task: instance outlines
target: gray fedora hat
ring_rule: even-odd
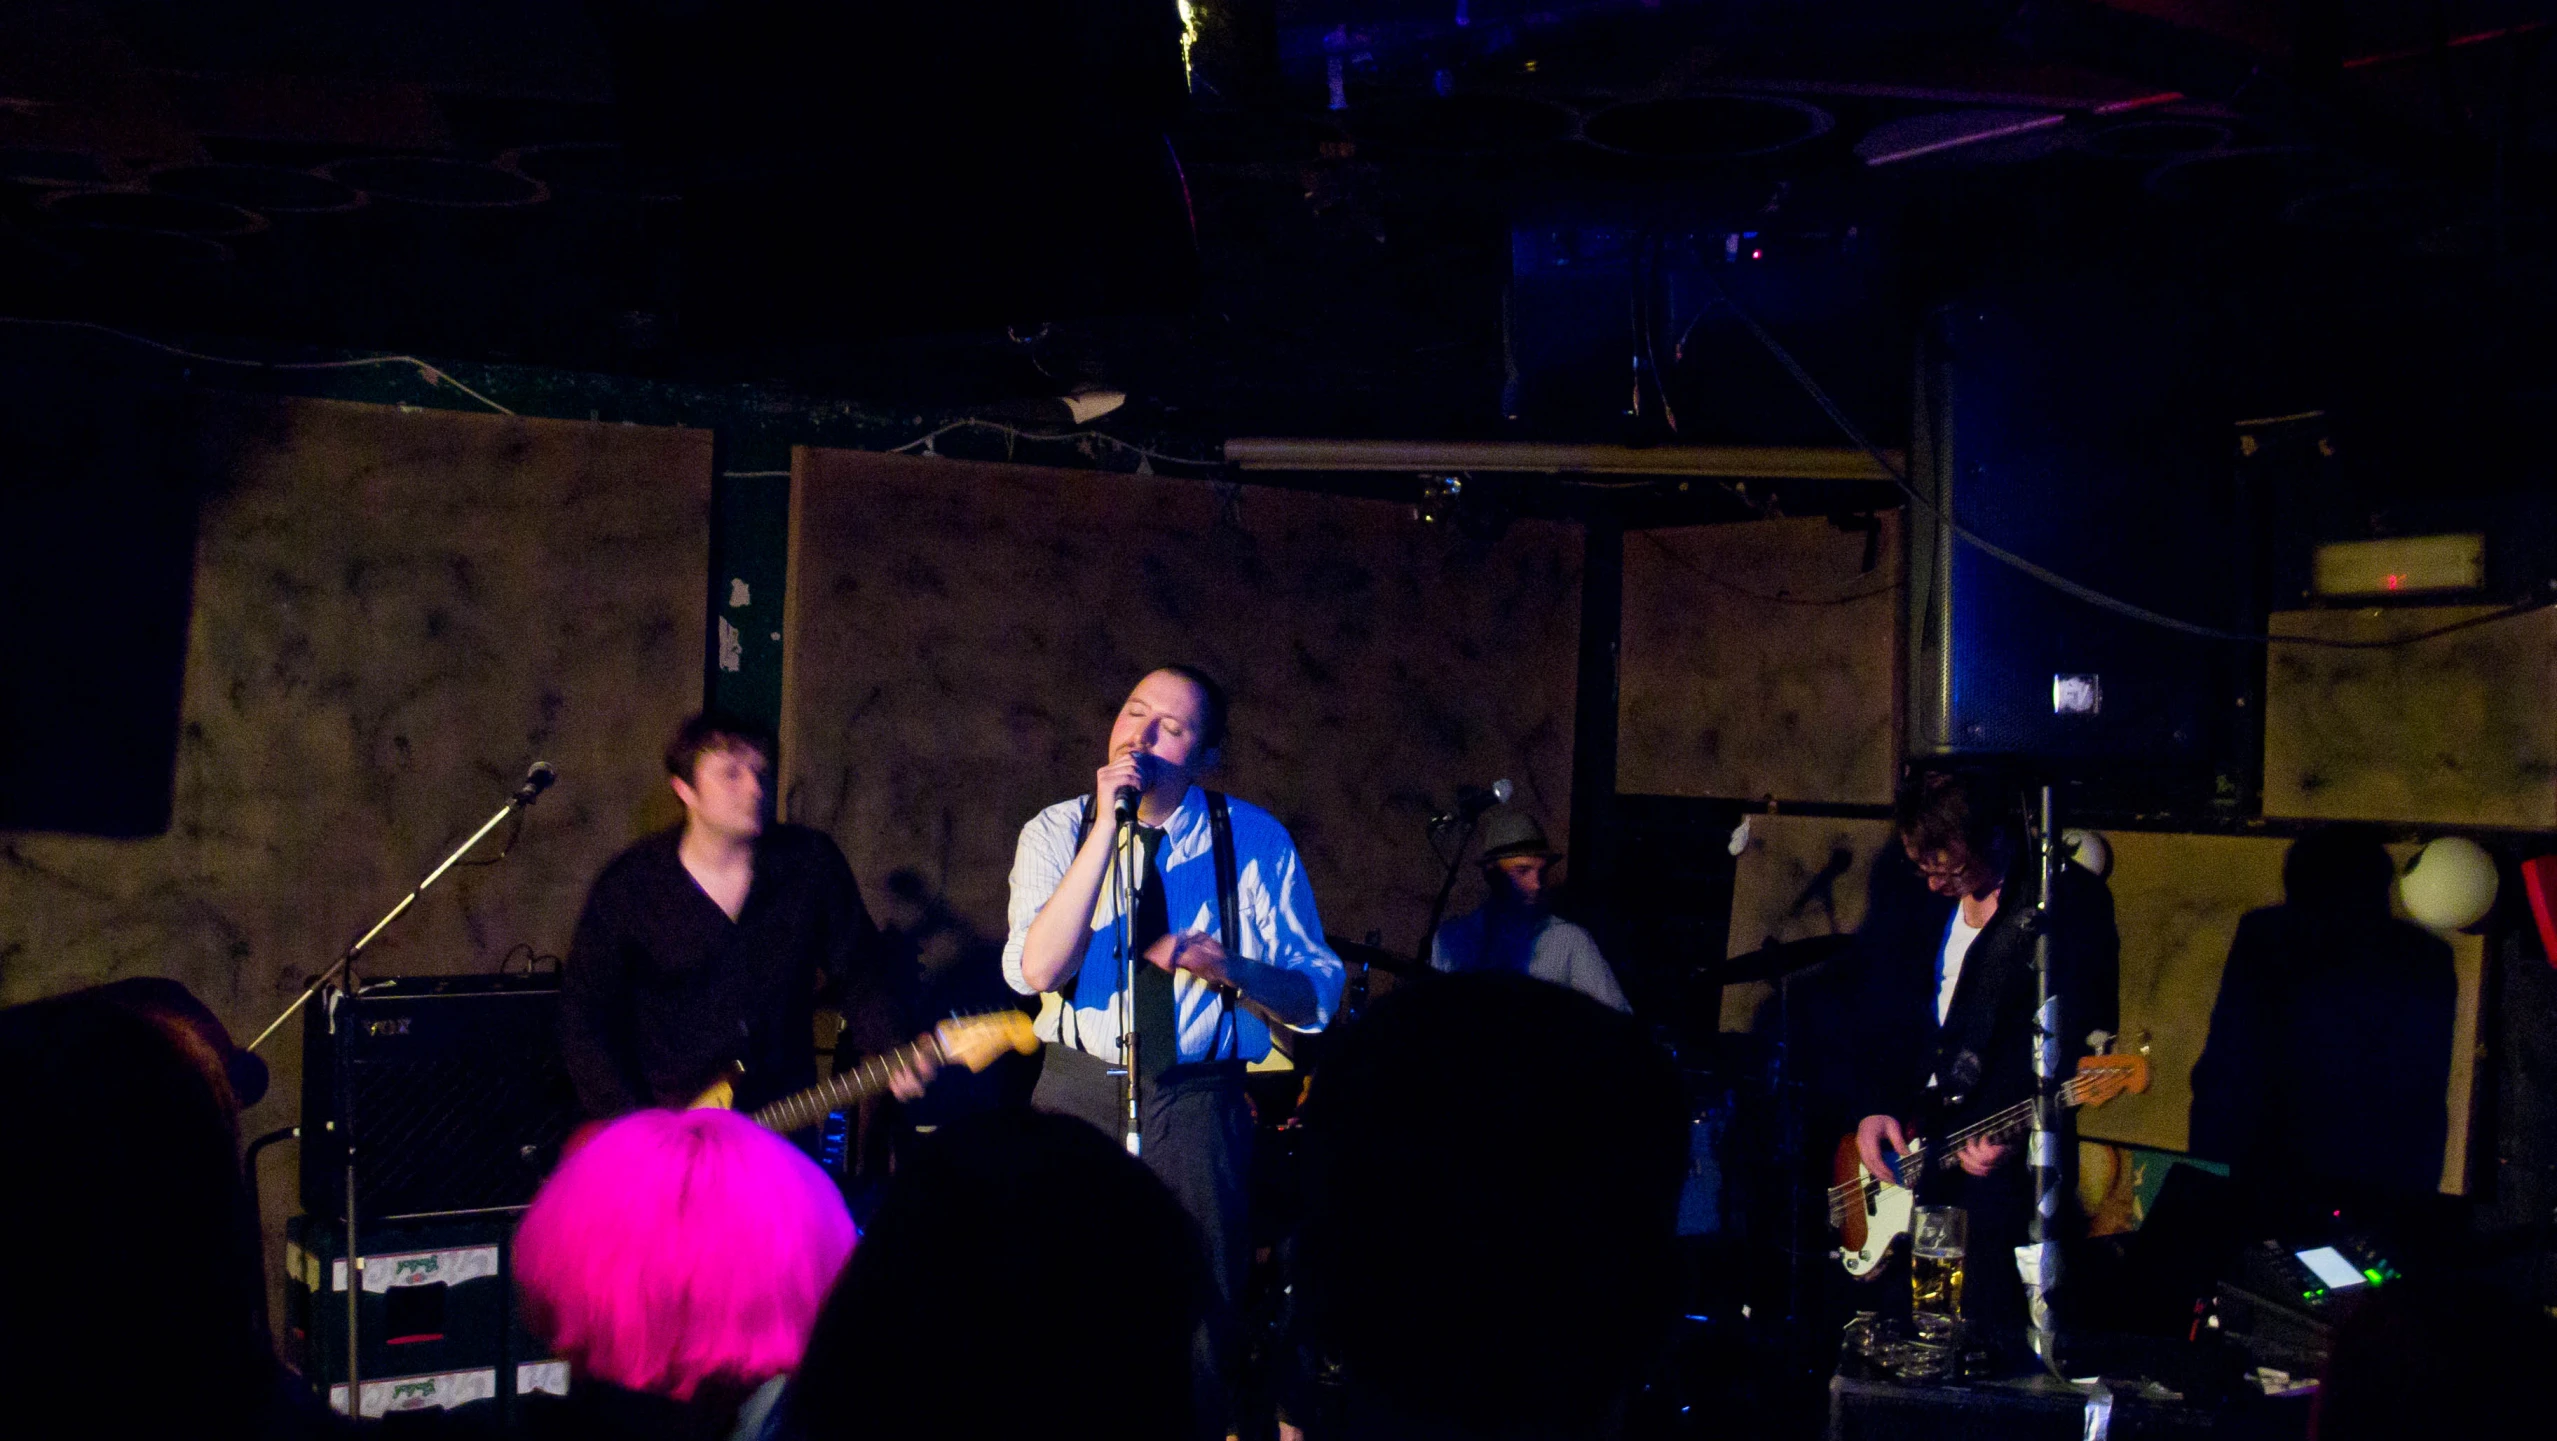
[[[1481,861],[1486,864],[1517,856],[1558,857],[1563,853],[1550,843],[1535,817],[1523,809],[1503,807],[1494,811],[1483,826]]]

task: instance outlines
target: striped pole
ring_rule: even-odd
[[[2036,1195],[2025,1248],[2019,1253],[2019,1269],[2026,1286],[2032,1349],[2053,1376],[2060,1375],[2056,1328],[2050,1297],[2061,1276],[2057,1239],[2063,1175],[2059,1127],[2062,1068],[2059,1001],[2051,986],[2053,899],[2061,865],[2052,786],[2040,788],[2037,843],[2040,878],[2033,914],[2033,964],[2036,992],[2033,1063],[2036,1085],[2028,1158]]]

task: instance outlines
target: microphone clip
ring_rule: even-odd
[[[1511,781],[1503,777],[1487,788],[1459,785],[1456,803],[1449,811],[1432,816],[1428,822],[1429,831],[1434,835],[1474,822],[1490,809],[1506,803],[1514,792]]]

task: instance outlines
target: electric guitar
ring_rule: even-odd
[[[753,1111],[751,1119],[770,1130],[789,1132],[816,1124],[831,1112],[888,1091],[895,1074],[913,1067],[919,1058],[928,1058],[937,1065],[980,1072],[1007,1053],[1031,1054],[1039,1045],[1031,1018],[1015,1010],[946,1019],[909,1045],[863,1060],[852,1070]],[[736,1068],[692,1100],[688,1109],[734,1109]]]
[[[1898,1179],[1874,1175],[1863,1166],[1853,1133],[1839,1142],[1832,1173],[1838,1182],[1828,1191],[1828,1219],[1839,1238],[1839,1255],[1849,1276],[1870,1280],[1898,1248],[1910,1227],[1913,1192]],[[2033,1103],[2028,1099],[1936,1139],[1915,1138],[1899,1161],[1899,1173],[1912,1180],[1954,1163],[1961,1149],[1972,1140],[2005,1141],[2031,1130]],[[2062,1106],[2100,1105],[2121,1094],[2145,1092],[2151,1077],[2145,1055],[2091,1055],[2077,1061],[2077,1073],[2061,1086],[2059,1099]]]

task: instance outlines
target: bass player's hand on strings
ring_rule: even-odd
[[[1991,1142],[1984,1137],[1975,1137],[1960,1148],[1954,1158],[1964,1171],[1975,1177],[1985,1177],[1998,1167],[2013,1149],[2011,1145]]]
[[[1875,1176],[1887,1179],[1898,1179],[1896,1160],[1908,1150],[1907,1137],[1898,1118],[1885,1114],[1866,1116],[1857,1128],[1856,1141],[1858,1156],[1866,1170]]]

